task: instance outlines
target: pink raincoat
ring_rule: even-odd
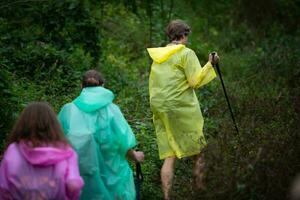
[[[79,198],[80,192],[83,185],[83,181],[79,174],[77,159],[77,155],[71,147],[60,148],[52,147],[38,147],[34,148],[28,147],[25,143],[21,142],[19,143],[14,143],[10,144],[4,155],[0,168],[0,200],[28,200],[38,200],[43,199],[52,200],[74,200]]]

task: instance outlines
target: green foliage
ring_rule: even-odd
[[[158,158],[155,134],[148,98],[148,79],[150,63],[145,47],[159,46],[167,42],[163,30],[169,19],[181,18],[187,21],[192,27],[189,47],[195,50],[202,64],[206,62],[208,53],[213,50],[217,50],[221,56],[221,68],[241,134],[237,136],[233,127],[220,83],[217,79],[197,92],[205,120],[205,135],[209,143],[205,150],[205,189],[197,190],[192,183],[193,160],[189,159],[180,160],[176,167],[173,195],[174,199],[286,199],[291,181],[299,170],[299,115],[300,89],[298,81],[300,76],[299,65],[299,29],[296,25],[299,18],[299,1],[270,0],[266,1],[225,0],[216,2],[191,0],[185,1],[172,0],[168,1],[151,0],[147,1],[97,1],[93,0],[13,1],[4,0],[0,4],[0,112],[0,147],[3,147],[4,139],[21,111],[29,101],[49,101],[57,112],[63,104],[71,101],[80,93],[80,76],[86,69],[96,68],[102,72],[106,80],[105,86],[116,93],[115,102],[119,105],[133,129],[139,142],[138,148],[146,153],[146,161],[142,166],[145,176],[145,181],[142,188],[142,199],[161,199],[160,170],[162,163]]]
[[[1,119],[0,124],[0,130],[4,130],[8,127],[12,127],[12,122],[11,122],[13,118],[12,105],[16,100],[13,95],[11,88],[11,86],[12,80],[11,75],[5,68],[5,66],[1,66],[0,75],[0,97],[1,95],[0,104],[0,115]],[[0,134],[0,147],[3,147],[6,135],[5,131]]]

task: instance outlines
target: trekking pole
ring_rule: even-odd
[[[140,200],[141,185],[143,181],[143,175],[141,167],[141,164],[138,162],[136,162],[136,175],[135,179],[136,195],[136,200]]]
[[[219,76],[222,86],[225,97],[230,111],[232,120],[234,124],[236,131],[239,137],[239,132],[235,119],[230,103],[226,90],[225,85],[223,81],[222,75],[219,67],[218,63],[212,65],[217,69],[217,72]],[[210,53],[212,54],[212,58],[214,61],[215,52]]]

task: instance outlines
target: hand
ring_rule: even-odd
[[[144,160],[144,153],[141,151],[134,151],[134,155],[135,161],[139,162],[143,162]]]
[[[214,58],[214,60],[211,52],[209,55],[209,62],[213,65],[217,64],[218,63],[220,58],[219,57],[217,53],[218,52],[213,52],[215,53]]]

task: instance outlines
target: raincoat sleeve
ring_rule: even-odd
[[[77,155],[74,151],[73,154],[69,159],[68,162],[68,166],[66,176],[66,181],[67,195],[71,200],[75,200],[79,199],[80,193],[82,188],[84,184],[83,180],[80,175],[79,172],[78,164]]]
[[[10,193],[8,181],[8,176],[7,178],[8,172],[8,164],[5,154],[4,157],[2,161],[1,160],[0,169],[0,199],[12,199],[12,197]]]
[[[69,106],[65,105],[61,110],[58,115],[58,119],[62,127],[63,131],[65,135],[68,133],[69,125],[67,121],[68,118],[67,117],[68,114],[70,109],[69,110]]]
[[[216,74],[213,68],[211,63],[209,62],[202,68],[196,55],[194,51],[190,50],[186,55],[183,60],[183,66],[184,70],[189,86],[193,88],[198,88],[206,84],[212,80],[216,77]]]
[[[112,128],[115,133],[116,134],[119,145],[120,153],[125,157],[127,153],[128,150],[136,146],[137,143],[134,135],[131,128],[124,117],[119,108],[119,107],[113,104],[111,107],[111,110],[113,115],[112,124]]]

